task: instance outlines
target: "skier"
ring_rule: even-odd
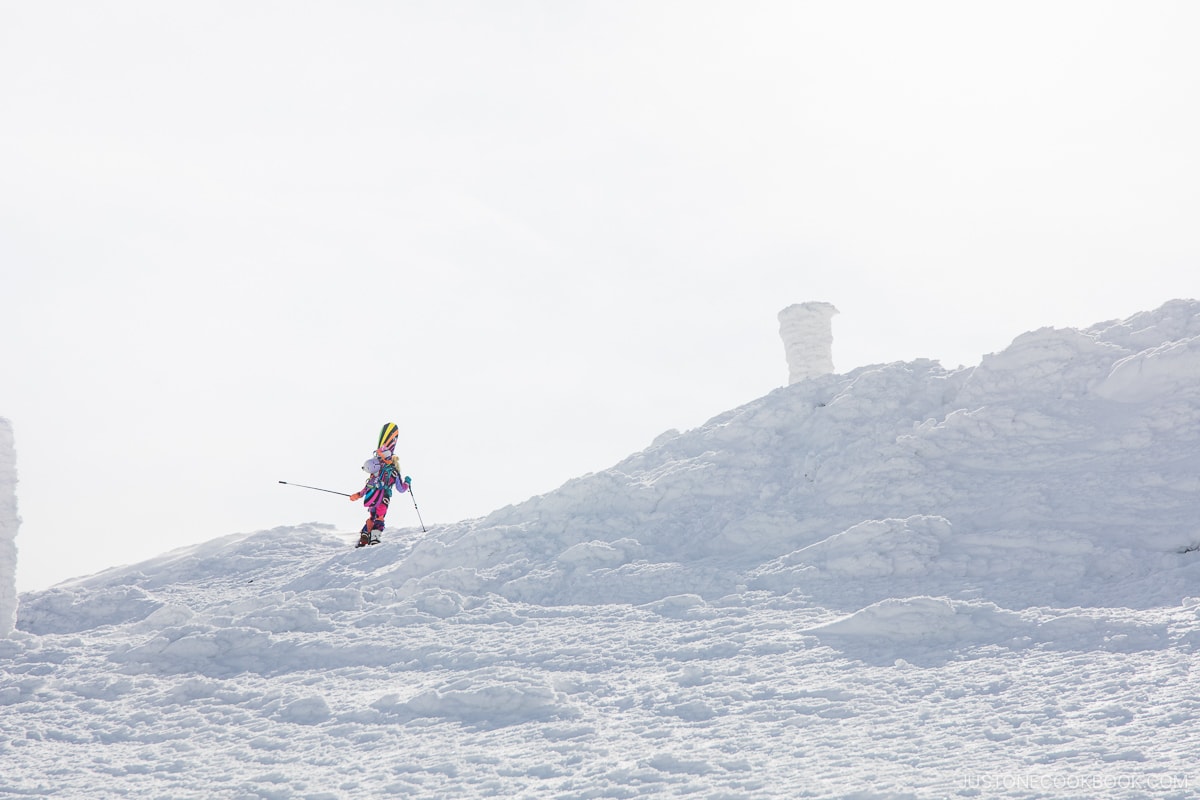
[[[401,479],[399,466],[390,444],[385,444],[376,450],[374,456],[364,463],[362,469],[370,475],[362,491],[349,496],[351,501],[362,500],[370,515],[362,529],[358,547],[376,544],[380,541],[379,535],[384,530],[384,521],[394,488],[398,487],[401,493],[408,492],[412,479],[406,475]]]

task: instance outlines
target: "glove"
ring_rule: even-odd
[[[406,485],[411,486],[412,484],[412,478],[409,476],[404,476],[403,481]]]
[[[360,500],[363,496],[361,492],[357,492],[349,496],[350,501],[356,501]]]

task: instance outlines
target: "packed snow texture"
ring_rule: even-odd
[[[14,628],[17,612],[16,569],[17,555],[16,540],[19,524],[16,490],[17,478],[13,429],[10,420],[0,417],[0,638],[9,636]]]
[[[839,313],[833,305],[825,302],[808,302],[792,305],[779,312],[780,334],[783,340],[789,373],[789,385],[805,379],[817,377],[834,372],[832,356],[832,317]]]
[[[1199,786],[1200,708],[1193,669],[1200,643],[1200,303],[1174,300],[1157,310],[1083,329],[1033,331],[973,368],[948,371],[931,361],[879,365],[799,381],[684,433],[672,431],[613,467],[481,518],[429,529],[390,530],[381,546],[354,549],[355,534],[315,525],[233,535],[23,596],[17,631],[0,645],[0,770],[6,791],[22,796],[222,798],[488,797],[931,798],[1186,798]]]

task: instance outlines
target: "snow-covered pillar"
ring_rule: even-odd
[[[0,417],[0,638],[8,637],[15,627],[17,608],[16,575],[17,551],[15,541],[19,524],[16,494],[17,475],[13,432],[10,420]]]
[[[834,369],[832,357],[832,317],[839,312],[832,304],[824,302],[808,302],[792,305],[779,312],[780,334],[783,340],[789,372],[789,385],[805,379],[832,373]]]

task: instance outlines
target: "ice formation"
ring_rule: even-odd
[[[792,305],[779,312],[780,334],[783,340],[789,372],[789,385],[802,380],[832,373],[834,369],[832,357],[832,316],[840,312],[831,304],[824,302],[808,302]]]
[[[16,498],[16,475],[14,441],[11,422],[4,418],[0,418],[0,637],[6,637],[12,633],[15,623],[17,605],[16,578],[16,550],[15,539],[19,523]]]

